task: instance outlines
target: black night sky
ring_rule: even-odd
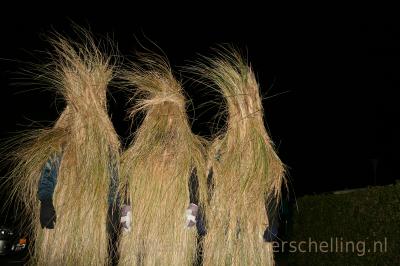
[[[51,49],[44,36],[53,30],[72,36],[71,20],[84,27],[89,26],[96,35],[110,35],[117,42],[121,54],[129,58],[139,46],[137,39],[148,45],[148,39],[156,43],[166,54],[179,75],[178,68],[197,58],[197,53],[209,55],[212,47],[226,43],[232,44],[247,52],[248,58],[257,74],[263,95],[266,122],[281,158],[288,167],[292,186],[297,196],[376,185],[392,184],[399,178],[400,114],[397,93],[400,87],[399,51],[400,43],[400,27],[395,21],[372,19],[345,19],[341,17],[311,17],[271,16],[273,11],[261,10],[253,14],[243,10],[248,15],[219,11],[195,14],[195,6],[190,12],[156,15],[147,10],[125,10],[121,7],[118,11],[113,9],[76,15],[47,12],[18,12],[10,10],[10,14],[0,18],[2,27],[0,57],[1,93],[0,99],[1,139],[13,136],[17,131],[31,128],[31,121],[40,121],[45,125],[57,118],[57,104],[51,91],[33,90],[34,86],[18,86],[12,84],[24,78],[16,73],[30,63],[47,63],[40,52]],[[129,123],[125,120],[126,96],[114,89],[110,89],[115,101],[110,100],[110,112],[116,128],[122,139],[126,141]],[[209,126],[215,107],[193,121],[193,132],[206,136],[210,134]],[[194,108],[198,108],[202,102],[209,100],[199,88],[187,81],[185,88],[194,101]],[[374,178],[373,163],[374,159],[377,164],[376,176]],[[196,114],[204,113],[202,109],[196,109]]]

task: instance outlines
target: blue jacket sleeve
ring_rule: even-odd
[[[40,201],[48,200],[52,199],[55,188],[57,181],[58,172],[61,160],[61,155],[57,154],[55,154],[46,162],[42,170],[38,186],[38,197]]]
[[[119,183],[118,168],[117,163],[115,162],[113,158],[112,157],[112,161],[109,166],[110,176],[110,182],[109,189],[108,202],[109,206],[116,204],[116,206],[119,206],[120,196],[119,198],[118,189],[118,181]]]

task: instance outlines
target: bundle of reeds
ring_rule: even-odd
[[[224,111],[226,115],[226,126],[212,143],[209,154],[210,162],[213,171],[211,200],[206,210],[207,224],[207,234],[204,241],[204,265],[273,265],[273,255],[272,246],[263,241],[263,234],[268,222],[265,206],[265,202],[269,196],[279,197],[284,176],[284,166],[274,150],[273,144],[264,126],[262,105],[259,88],[254,73],[251,68],[242,58],[238,52],[226,50],[213,58],[202,62],[195,69],[209,85],[215,88],[222,94],[224,101]]]
[[[66,101],[66,107],[53,127],[21,135],[12,146],[18,146],[11,156],[15,161],[11,174],[13,185],[13,195],[22,202],[28,215],[33,217],[31,227],[35,244],[30,263],[37,265],[108,265],[108,239],[106,227],[111,173],[119,160],[119,140],[107,113],[106,94],[108,84],[114,74],[110,57],[102,53],[89,33],[83,31],[81,42],[74,42],[58,34],[54,35],[51,42],[55,52],[51,55],[53,61],[45,69],[49,71],[43,75]],[[39,222],[39,201],[37,195],[39,178],[46,161],[56,154],[62,157],[53,198],[57,219],[54,230],[42,229]]]
[[[136,103],[129,112],[132,119],[138,112],[142,111],[144,115],[142,123],[136,131],[131,145],[122,156],[121,174],[124,179],[121,183],[126,185],[128,200],[132,207],[132,230],[122,237],[120,245],[120,265],[192,265],[196,255],[196,228],[185,228],[185,211],[189,204],[189,178],[192,170],[197,168],[197,176],[200,184],[205,183],[205,154],[203,140],[192,133],[185,108],[186,100],[180,83],[175,79],[168,62],[164,59],[156,55],[141,55],[140,59],[125,76],[128,82],[136,88],[134,95]],[[206,191],[199,190],[198,195],[200,202],[204,202]]]

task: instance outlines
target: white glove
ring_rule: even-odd
[[[123,232],[126,233],[131,231],[132,216],[131,207],[130,205],[127,205],[123,204],[121,210],[121,217],[120,221]]]
[[[195,204],[191,203],[187,209],[186,210],[186,227],[188,228],[193,227],[196,223],[197,222],[196,219],[198,212],[198,206]]]

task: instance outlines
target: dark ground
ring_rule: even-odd
[[[0,265],[5,266],[12,265],[16,266],[20,265],[24,265],[25,257],[22,255],[0,255]]]

